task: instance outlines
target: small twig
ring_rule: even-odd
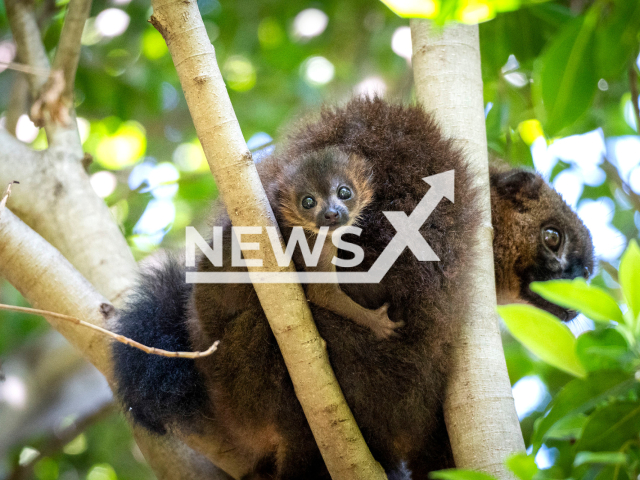
[[[14,62],[4,62],[0,61],[0,65],[4,66],[8,69],[32,75],[44,77],[49,77],[50,73],[50,68],[44,68],[34,67],[26,64]]]
[[[7,16],[11,30],[17,49],[17,56],[20,60],[34,69],[41,71],[47,69],[47,77],[50,65],[35,15],[33,2],[21,0],[4,0]],[[31,94],[35,99],[46,80],[42,79],[40,75],[30,75],[28,78],[30,85]]]
[[[17,464],[7,480],[22,480],[29,477],[36,463],[44,457],[51,456],[57,453],[89,427],[117,411],[113,403],[109,402],[95,411],[80,419],[59,433],[52,434],[50,439],[40,448],[38,448],[39,453],[31,460],[23,465]]]
[[[619,277],[618,270],[610,263],[606,261],[602,260],[599,261],[600,267],[600,268],[608,273],[616,283],[619,283]]]
[[[12,182],[8,184],[8,185],[5,193],[0,201],[0,216],[1,218],[2,213],[11,194],[11,190],[12,184],[19,184],[19,182],[15,181]]]
[[[635,65],[632,64],[628,71],[630,87],[631,95],[631,99],[636,119],[636,131],[640,133],[640,106],[638,103],[639,99],[638,82],[638,74],[636,70]]]
[[[640,211],[640,196],[621,178],[617,169],[606,157],[601,166],[601,167],[605,172],[608,177],[613,180],[629,199],[633,206],[634,210]]]
[[[77,69],[79,61],[81,48],[81,39],[85,24],[90,12],[92,0],[71,0],[68,5],[60,38],[53,63],[53,70],[62,70],[63,74],[62,80],[64,84],[63,97],[67,100],[71,100],[73,96],[73,91]]]
[[[219,341],[215,341],[205,352],[181,352],[169,351],[153,347],[149,347],[124,336],[115,333],[93,324],[89,323],[72,316],[33,308],[13,306],[12,305],[0,304],[0,310],[12,311],[56,318],[90,328],[111,337],[117,341],[129,346],[142,350],[146,353],[166,357],[194,359],[209,356],[217,350]]]

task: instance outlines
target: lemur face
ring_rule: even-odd
[[[373,198],[373,190],[369,183],[370,172],[364,160],[354,155],[348,155],[336,148],[327,148],[307,155],[285,169],[279,185],[279,201],[283,219],[286,226],[301,226],[309,232],[317,233],[322,226],[333,230],[339,227],[356,223],[359,216]]]
[[[494,217],[494,251],[496,267],[496,284],[499,303],[525,302],[548,311],[565,321],[573,319],[578,312],[565,309],[549,302],[530,290],[530,282],[560,279],[589,278],[593,270],[593,247],[589,231],[556,191],[549,186],[536,174],[520,170],[497,173],[492,172],[491,178],[492,196],[492,213]]]

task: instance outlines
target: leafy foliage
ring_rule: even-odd
[[[488,140],[490,151],[514,165],[534,166],[531,148],[552,148],[559,139],[601,128],[607,142],[638,135],[633,103],[638,87],[636,59],[639,51],[640,3],[634,0],[559,0],[546,2],[523,0],[415,0],[402,2],[369,0],[199,0],[199,6],[242,129],[256,157],[269,151],[271,139],[280,140],[288,123],[328,102],[342,102],[353,93],[384,86],[387,99],[413,101],[412,75],[406,47],[393,49],[394,40],[406,35],[407,19],[397,16],[385,4],[419,9],[401,13],[434,18],[439,24],[454,19],[479,24]],[[85,150],[95,158],[88,170],[139,260],[161,247],[179,247],[183,242],[185,225],[205,225],[216,189],[195,134],[177,76],[162,37],[146,22],[151,14],[148,0],[95,0],[85,32],[75,92]],[[535,407],[521,414],[521,427],[532,454],[515,456],[507,463],[519,478],[594,478],[602,480],[635,478],[640,455],[637,437],[605,438],[622,444],[612,450],[596,441],[595,429],[622,419],[633,425],[637,388],[636,382],[639,299],[638,248],[632,243],[617,271],[618,259],[613,257],[591,282],[553,282],[532,287],[549,300],[580,311],[596,322],[596,329],[571,340],[563,326],[546,317],[542,321],[564,339],[563,348],[551,353],[558,368],[540,359],[507,333],[503,339],[512,384],[538,378],[546,393]],[[35,478],[149,478],[150,473],[133,458],[130,436],[124,422],[111,419],[86,430],[86,450],[81,454],[61,453],[45,458],[35,470]],[[613,171],[600,181],[583,182],[578,201],[594,200],[607,205],[621,245],[638,236],[640,202],[621,166],[612,159]],[[33,342],[49,330],[43,320],[7,312],[0,313],[0,357],[8,374],[15,353],[33,348]],[[34,0],[48,54],[52,55],[62,27],[67,0]],[[320,32],[309,37],[296,30],[298,14],[311,8],[319,11],[328,21]],[[38,447],[47,432],[39,431],[18,442],[9,454],[0,453],[0,477],[9,471],[25,445]],[[99,17],[112,8],[125,13],[129,23],[119,34],[101,34]],[[578,159],[562,156],[549,173],[551,182],[584,169]],[[0,53],[13,52],[4,4],[0,0]],[[531,339],[543,324],[527,325],[525,310],[515,316],[520,338]],[[0,288],[2,303],[24,304],[18,292],[4,283]],[[0,92],[10,92],[17,73],[0,67]],[[0,117],[6,115],[11,94],[0,95]],[[42,131],[35,140],[24,138],[36,148],[47,147]],[[546,470],[538,467],[532,457],[547,452]],[[312,73],[314,65],[329,68],[321,82]],[[0,414],[14,411],[0,397]],[[588,451],[575,449],[593,435]],[[449,472],[447,478],[460,478],[467,473]]]
[[[640,468],[640,386],[637,377],[640,366],[639,336],[637,330],[638,318],[633,309],[634,302],[640,295],[640,285],[636,278],[640,268],[637,242],[632,241],[622,258],[620,280],[627,306],[624,316],[616,300],[602,289],[588,285],[583,281],[551,281],[534,285],[531,289],[548,300],[568,308],[574,308],[597,322],[596,330],[584,333],[572,342],[567,341],[565,328],[558,319],[548,318],[546,313],[530,306],[517,305],[500,307],[499,311],[511,333],[528,348],[543,360],[580,378],[571,381],[555,396],[535,423],[530,440],[532,452],[529,457],[517,457],[533,459],[543,445],[557,449],[557,456],[551,468],[536,472],[533,476],[511,458],[508,467],[522,479],[563,478],[585,479],[589,478],[636,479]]]

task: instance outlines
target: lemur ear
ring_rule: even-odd
[[[538,198],[540,189],[543,183],[541,177],[532,172],[524,170],[513,170],[491,176],[491,184],[495,187],[498,194],[504,198],[514,200],[518,198],[525,198],[534,199]]]

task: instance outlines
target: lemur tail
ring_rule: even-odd
[[[115,376],[117,383],[117,392],[125,407],[137,422],[153,432],[160,434],[166,433],[166,426],[174,420],[194,415],[207,401],[203,380],[195,367],[193,360],[161,357],[148,354],[120,343],[113,343],[113,351]],[[188,301],[191,291],[191,285],[185,282],[185,270],[175,258],[169,257],[160,265],[142,274],[138,285],[121,312],[116,329],[118,333],[133,339],[146,345],[173,351],[192,351],[186,324],[188,313]]]

